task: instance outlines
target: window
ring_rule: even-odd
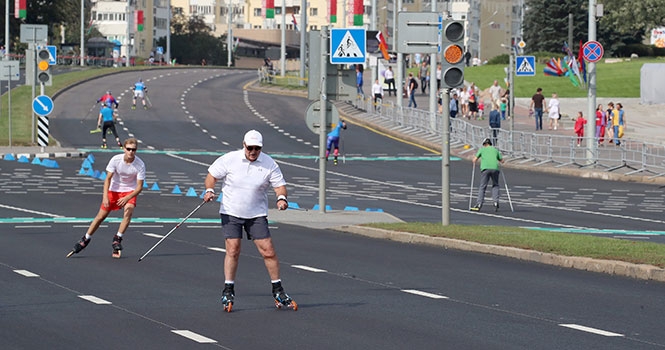
[[[254,16],[257,17],[261,17],[262,15],[262,9],[260,8],[254,8]]]
[[[275,7],[275,15],[281,15],[281,6],[279,7]]]
[[[312,16],[318,16],[318,8],[310,8],[309,15]]]

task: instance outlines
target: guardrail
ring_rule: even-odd
[[[628,138],[622,138],[620,147],[606,142],[593,150],[585,147],[589,137],[584,137],[578,145],[578,136],[564,136],[515,131],[477,126],[459,118],[450,118],[451,129],[450,138],[451,146],[470,145],[472,149],[488,137],[493,139],[497,148],[512,161],[538,166],[550,163],[556,167],[573,166],[582,168],[591,166],[611,172],[621,169],[625,175],[640,173],[651,174],[651,178],[665,176],[665,145]],[[405,107],[398,107],[391,102],[380,102],[376,104],[370,99],[359,98],[352,103],[355,107],[368,113],[375,117],[379,117],[403,131],[413,131],[441,136],[442,126],[442,115],[423,110]]]

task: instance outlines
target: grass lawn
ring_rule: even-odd
[[[372,227],[462,240],[494,245],[514,247],[567,256],[576,256],[603,259],[616,260],[640,264],[647,264],[665,268],[665,244],[632,241],[578,234],[555,232],[537,231],[516,227],[501,226],[457,225],[442,226],[436,223],[419,223],[379,223],[364,225]]]
[[[621,97],[640,98],[640,77],[642,65],[646,63],[665,63],[665,58],[645,58],[643,59],[635,59],[614,63],[605,63],[601,61],[596,64],[596,96],[603,98],[617,98]],[[536,75],[532,77],[514,77],[515,91],[515,98],[530,98],[535,92],[538,87],[543,88],[545,96],[549,97],[553,93],[557,93],[560,98],[583,98],[589,96],[586,88],[574,86],[568,77],[560,77],[546,76],[543,72],[544,64],[536,62]],[[464,72],[466,83],[474,82],[481,90],[489,88],[495,79],[505,88],[504,79],[506,75],[504,69],[506,65],[499,64],[465,67]],[[411,68],[407,70],[417,76],[418,68]]]

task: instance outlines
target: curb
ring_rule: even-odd
[[[393,231],[375,228],[353,225],[346,225],[333,228],[333,230],[356,234],[372,238],[385,239],[403,243],[416,244],[422,244],[451,249],[503,256],[520,260],[581,270],[612,275],[628,277],[636,279],[665,282],[665,269],[650,265],[629,263],[627,262],[583,257],[565,256],[517,248],[483,244],[479,243],[440,237],[435,237],[405,232]]]

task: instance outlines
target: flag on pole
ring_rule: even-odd
[[[388,46],[385,40],[381,31],[377,31],[376,37],[379,42],[379,48],[381,51],[385,60],[390,61],[390,56],[388,52]]]
[[[27,0],[15,0],[15,8],[14,17],[17,19],[26,19],[27,17]],[[10,0],[5,0],[8,1]]]
[[[580,44],[579,48],[578,57],[577,59],[579,63],[580,67],[580,72],[584,81],[585,85],[587,82],[587,74],[583,51],[583,43],[581,39],[579,43]]]
[[[273,19],[275,16],[275,11],[274,0],[266,0],[266,19]]]
[[[337,23],[337,0],[330,0],[329,3],[330,23]]]
[[[354,0],[353,7],[353,25],[356,26],[362,26],[363,24],[364,7],[363,0]]]
[[[294,14],[292,12],[292,23],[294,27],[295,30],[298,31],[299,31],[298,25]]]

